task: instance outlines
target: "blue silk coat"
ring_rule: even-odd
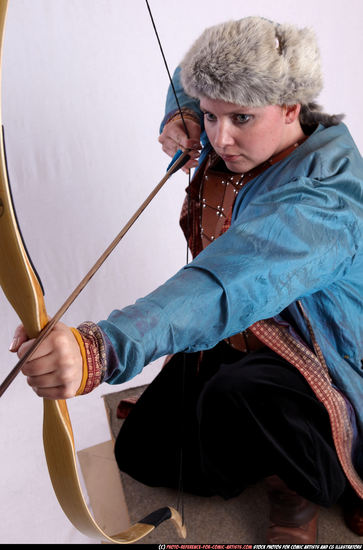
[[[128,380],[140,372],[147,364],[161,356],[181,351],[191,352],[210,348],[223,339],[243,330],[259,320],[278,316],[287,307],[307,342],[311,342],[307,328],[294,303],[300,299],[310,320],[317,340],[322,350],[334,383],[348,399],[353,408],[357,426],[356,467],[363,472],[363,322],[363,160],[346,126],[342,123],[326,128],[320,125],[308,139],[286,158],[272,166],[244,186],[237,196],[230,229],[210,245],[189,264],[153,292],[125,309],[113,311],[108,319],[99,323],[105,339],[109,365],[106,381],[113,384]]]

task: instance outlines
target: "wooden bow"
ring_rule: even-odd
[[[49,321],[44,302],[42,288],[26,251],[15,215],[8,179],[3,132],[0,137],[0,272],[0,284],[7,298],[19,316],[30,338],[35,338],[34,345],[26,356],[27,360],[65,312],[100,266],[167,180],[169,176],[189,159],[187,152],[179,158],[106,250],[52,319]],[[58,500],[66,516],[79,531],[88,536],[120,544],[134,542],[144,537],[163,521],[170,519],[175,523],[181,536],[185,538],[185,528],[179,513],[172,507],[165,507],[154,512],[125,531],[111,536],[105,533],[95,521],[88,508],[82,492],[77,469],[76,456],[72,428],[65,400],[54,400],[44,399],[43,435],[44,448],[51,481]],[[2,54],[4,31],[8,0],[0,0],[0,58]],[[3,392],[21,368],[25,360],[21,360],[1,386]]]

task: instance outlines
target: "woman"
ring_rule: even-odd
[[[322,87],[319,52],[312,31],[253,17],[208,28],[187,53],[175,77],[189,138],[170,94],[160,140],[166,153],[173,155],[178,148],[195,148],[187,168],[197,165],[200,133],[203,145],[196,172],[190,186],[180,221],[195,259],[154,292],[98,324],[84,323],[76,330],[60,324],[22,371],[39,396],[59,399],[90,391],[102,381],[122,384],[159,356],[174,354],[125,420],[114,450],[120,468],[146,484],[176,487],[181,477],[185,491],[230,498],[241,493],[245,487],[265,477],[271,506],[267,543],[315,543],[318,506],[332,506],[348,489],[363,498],[363,426],[362,313],[363,162],[345,125],[336,117],[323,114],[314,102]],[[23,332],[19,330],[12,348],[21,356],[28,348]],[[168,452],[151,455],[149,448],[166,448]],[[172,429],[178,422],[183,427],[181,436]]]

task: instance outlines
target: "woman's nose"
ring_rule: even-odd
[[[220,122],[217,126],[215,135],[214,144],[217,148],[222,149],[229,145],[233,144],[234,142],[233,133],[232,135],[231,129],[228,124],[229,123]]]

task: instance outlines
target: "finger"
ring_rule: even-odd
[[[29,367],[24,369],[23,373],[27,375],[27,382],[32,387],[41,388],[45,389],[54,387],[67,386],[72,384],[74,380],[74,371],[73,362],[69,361],[66,365],[65,363],[59,365],[60,368],[56,368],[53,362],[46,358],[46,359],[43,358],[37,362],[44,364],[36,369]]]
[[[163,131],[158,139],[160,143],[165,145],[166,147],[170,147],[172,142],[174,147],[179,148],[185,148],[183,149],[189,148],[188,143],[190,140],[186,134],[184,130],[179,123],[171,123],[170,125],[166,125]],[[192,141],[195,143],[195,140]]]
[[[32,387],[34,390],[41,389],[45,390],[56,387],[62,386],[65,384],[59,380],[57,384],[58,377],[56,372],[52,371],[47,374],[31,376],[27,376],[27,381],[28,385]]]
[[[79,387],[80,382],[73,368],[69,368],[65,370],[64,369],[54,370],[50,373],[41,375],[27,376],[27,383],[35,392],[39,397],[46,397],[54,399],[66,399],[75,396]]]
[[[47,388],[42,388],[32,387],[33,391],[40,397],[54,400],[65,399],[69,399],[75,396],[78,388],[73,389],[73,387],[63,386]]]
[[[178,142],[179,147],[183,147],[186,149],[201,149],[202,147],[200,142],[201,130],[200,125],[194,122],[190,121],[186,121],[188,133],[185,132],[185,128],[180,126],[172,127],[171,126],[169,135],[173,138]]]
[[[27,378],[28,383],[39,396],[55,399],[60,399],[72,397],[77,393],[81,383],[83,372],[83,361],[78,342],[71,329],[62,323],[58,323],[42,343],[31,358],[22,368],[22,372]],[[32,342],[25,342],[19,351],[22,353]]]
[[[37,358],[31,359],[24,364],[21,369],[21,371],[25,376],[30,377],[34,377],[41,376],[54,373],[55,369],[51,354],[50,355]]]
[[[67,373],[67,371],[73,367],[74,361],[78,359],[79,347],[72,334],[69,330],[69,334],[65,332],[62,327],[66,326],[59,323],[50,333],[35,351],[31,358],[27,361],[22,369],[23,373],[28,376],[33,376],[51,373],[57,368],[61,372]],[[18,356],[23,356],[33,344],[34,340],[29,340],[22,345],[18,352]]]
[[[28,362],[30,362],[34,360],[44,356],[51,352],[52,348],[49,344],[49,340],[46,338],[38,347],[33,353],[30,358]],[[31,339],[22,343],[18,348],[17,352],[19,359],[22,359],[25,354],[34,346],[35,339]]]
[[[198,162],[195,160],[191,160],[186,163],[182,169],[186,174],[189,174],[189,171],[192,169],[197,167],[198,166]]]
[[[178,145],[172,140],[168,138],[168,139],[163,142],[162,145],[162,150],[168,155],[172,157],[174,156],[178,149]]]
[[[19,348],[24,342],[28,340],[28,338],[26,334],[25,329],[23,325],[19,325],[16,329],[14,333],[13,339],[10,345],[9,350],[9,351],[13,352],[17,352]]]
[[[169,139],[167,139],[162,146],[162,150],[167,154],[172,157],[174,157],[174,156],[178,150],[180,150],[184,151],[185,149],[184,147]],[[200,152],[197,148],[191,149],[188,147],[189,152],[189,156],[193,159],[195,159],[199,158],[200,154]]]
[[[190,169],[186,168],[183,167],[182,170],[185,174],[189,175],[190,174],[190,170],[194,168],[193,167],[189,168]]]
[[[186,148],[193,150],[196,150],[197,153],[201,151],[199,150],[203,147],[202,146],[200,142],[199,139],[193,139],[191,138],[186,141]]]
[[[57,323],[31,356],[29,363],[39,358],[55,352],[60,359],[64,350],[68,350],[69,338],[68,331],[70,330],[62,323]],[[18,354],[19,358],[22,358],[34,344],[35,340],[31,339],[23,343],[18,350]],[[71,341],[73,342],[74,338],[71,334]]]
[[[175,143],[178,149],[182,149],[183,150],[192,148],[190,145],[191,142],[195,148],[195,140],[191,140],[187,137],[185,133],[183,132],[177,131],[179,132],[172,132],[169,136],[169,138],[173,140]]]

